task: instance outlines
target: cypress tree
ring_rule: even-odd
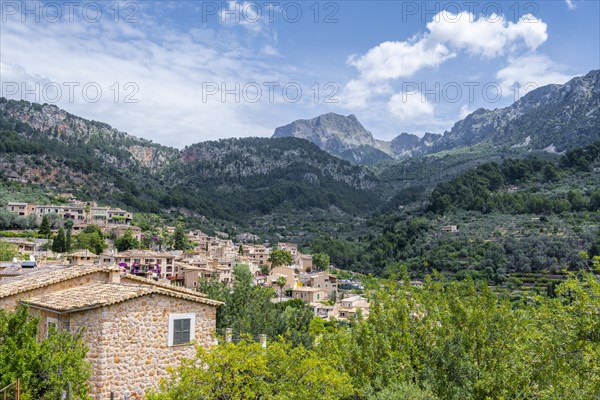
[[[179,250],[185,250],[187,247],[187,239],[185,235],[183,224],[179,223],[176,227],[174,234],[174,249]]]
[[[48,220],[47,215],[44,215],[41,223],[39,229],[38,233],[42,235],[49,236],[51,233],[50,225]]]
[[[52,251],[56,253],[62,253],[66,251],[66,240],[64,232],[65,231],[61,228],[60,228],[52,243]]]

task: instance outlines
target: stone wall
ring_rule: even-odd
[[[71,329],[85,326],[84,338],[89,347],[88,358],[92,365],[93,375],[90,381],[90,395],[97,400],[109,399],[111,391],[115,393],[115,398],[122,399],[126,394],[130,399],[141,398],[148,389],[157,385],[160,379],[168,376],[166,367],[179,365],[181,359],[195,357],[195,344],[168,346],[169,314],[195,313],[196,317],[194,338],[197,345],[207,347],[212,344],[216,320],[216,307],[195,302],[162,295],[148,295],[142,297],[106,307],[91,310],[71,315],[69,323]]]

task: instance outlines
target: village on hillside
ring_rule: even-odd
[[[119,251],[116,245],[120,238],[127,237],[142,247],[144,232],[132,223],[134,214],[118,208],[104,207],[71,199],[69,205],[44,205],[11,202],[6,206],[8,210],[22,217],[34,217],[42,230],[49,220],[55,225],[48,237],[25,238],[14,231],[16,237],[0,237],[0,246],[10,246],[16,254],[11,260],[0,263],[0,308],[12,311],[21,303],[26,304],[34,315],[40,317],[40,337],[47,335],[51,327],[76,331],[84,328],[84,339],[90,350],[88,357],[93,370],[89,393],[97,398],[136,393],[140,396],[166,374],[167,366],[176,364],[183,357],[191,357],[195,351],[192,343],[209,346],[216,341],[216,310],[222,303],[210,299],[198,290],[201,282],[216,281],[231,287],[235,280],[234,270],[244,266],[248,268],[255,285],[274,288],[272,302],[280,302],[296,299],[306,302],[315,315],[323,319],[344,321],[369,314],[369,302],[362,294],[362,286],[358,281],[340,279],[330,271],[329,265],[316,265],[311,255],[301,253],[295,243],[260,244],[236,243],[223,232],[210,236],[198,230],[185,232],[185,240],[189,247],[184,250],[165,250],[165,245],[151,238],[149,248],[131,248]],[[55,242],[66,226],[73,232],[84,233],[91,227],[101,232],[108,244],[98,255],[89,249],[81,249],[62,253],[53,251],[50,236]],[[177,227],[166,227],[167,234],[174,235]],[[143,373],[144,368],[151,368],[152,374]],[[133,374],[132,368],[141,370]]]

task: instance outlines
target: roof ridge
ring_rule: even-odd
[[[37,272],[19,277],[16,279],[0,285],[0,298],[2,298],[55,284],[65,281],[109,269],[104,266],[73,266],[46,272]]]
[[[127,275],[123,275],[123,278],[135,280],[154,286],[159,287],[177,292],[179,292],[190,295],[203,298],[207,298],[207,295],[201,292],[195,291],[185,288],[176,286],[166,283],[159,282],[154,280],[130,274],[125,274]]]
[[[89,282],[80,286],[65,289],[24,300],[22,302],[32,305],[51,309],[60,312],[77,312],[86,309],[104,307],[120,303],[147,295],[158,294],[200,303],[216,306],[224,304],[218,301],[174,291],[148,284],[137,284],[95,281],[97,282]],[[93,298],[89,302],[82,304],[78,307],[72,307],[61,305],[52,304],[52,297],[60,296],[64,300],[70,293],[98,287],[105,288],[109,288],[115,290],[114,295],[109,299],[102,299],[102,297]],[[119,293],[119,289],[130,289],[130,292],[123,291]],[[98,291],[93,294],[99,294]]]

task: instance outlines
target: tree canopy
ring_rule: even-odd
[[[134,237],[131,229],[127,229],[127,231],[121,236],[114,240],[114,245],[119,252],[137,248],[140,245],[138,240]]]
[[[293,258],[291,253],[287,250],[273,249],[268,260],[271,262],[272,267],[282,266],[287,265],[291,265],[293,262]]]
[[[10,312],[0,309],[0,387],[3,387],[21,378],[21,399],[26,400],[53,400],[60,399],[63,392],[66,388],[67,381],[71,383],[71,394],[81,399],[88,399],[87,392],[87,381],[91,375],[91,369],[85,358],[87,351],[79,333],[51,329],[46,339],[38,340],[38,318],[31,317],[26,306],[20,305],[15,312]]]
[[[345,373],[340,371],[325,358],[319,357],[315,352],[302,347],[292,347],[290,343],[276,341],[268,344],[268,348],[263,348],[260,343],[254,342],[242,341],[236,344],[230,343],[216,346],[209,350],[198,348],[196,357],[190,360],[184,360],[181,366],[176,369],[171,378],[161,383],[158,391],[148,396],[148,400],[191,400],[195,399],[216,400],[245,399],[338,399],[350,396],[352,392],[350,377]]]

